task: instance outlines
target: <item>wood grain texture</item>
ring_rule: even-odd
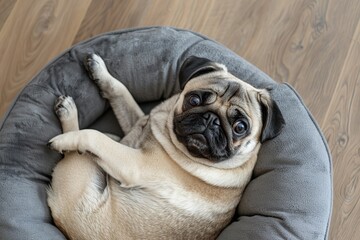
[[[299,92],[324,131],[330,147],[334,163],[334,206],[330,239],[358,239],[360,235],[360,149],[360,89],[359,69],[360,43],[360,0],[300,0],[296,1],[280,0],[171,0],[45,0],[0,0],[0,117],[22,87],[51,59],[74,44],[101,33],[126,28],[163,25],[189,29],[204,34],[228,47],[257,66],[277,81],[291,83]]]
[[[8,17],[8,16],[13,8],[16,2],[16,0],[0,0],[0,32],[5,22]]]
[[[112,31],[118,29],[142,26],[140,23],[140,20],[146,10],[149,1],[145,0],[120,1],[114,0],[110,0],[102,2],[104,3],[99,5],[97,1],[93,1],[89,8],[75,39],[74,44],[80,41],[84,40],[88,38],[96,35],[100,33]]]
[[[347,55],[344,66],[341,72],[334,96],[330,102],[326,117],[323,126],[334,160],[334,207],[335,211],[333,215],[332,222],[333,227],[331,233],[332,239],[358,239],[360,235],[360,228],[355,226],[360,226],[360,203],[359,199],[360,187],[360,113],[360,63],[359,59],[360,53],[360,23],[359,23]]]

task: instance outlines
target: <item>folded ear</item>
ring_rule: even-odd
[[[198,76],[212,72],[219,71],[227,71],[227,69],[224,65],[217,63],[205,58],[201,58],[193,56],[191,56],[185,60],[180,69],[179,76],[180,86],[181,90],[184,89],[185,85],[192,79]]]
[[[260,103],[261,107],[263,126],[262,133],[260,141],[262,143],[273,138],[274,138],[279,135],[281,131],[285,124],[285,121],[279,108],[276,103],[272,100],[268,91],[266,90],[261,90],[258,94],[258,99]]]

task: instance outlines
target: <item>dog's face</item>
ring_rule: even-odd
[[[267,90],[261,89],[257,89],[228,73],[226,67],[206,59],[194,57],[190,57],[185,62],[181,68],[179,76],[180,83],[183,90],[175,108],[173,120],[174,132],[179,142],[183,144],[192,156],[205,159],[213,163],[217,163],[228,159],[237,154],[247,154],[252,152],[258,144],[263,142],[278,135],[284,123],[282,116],[277,106],[271,99]]]

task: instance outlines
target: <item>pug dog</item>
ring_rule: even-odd
[[[284,124],[284,120],[279,109],[266,89],[258,89],[230,74],[224,65],[203,58],[191,57],[184,62],[179,72],[181,92],[154,108],[149,115],[145,115],[122,83],[110,75],[103,60],[98,55],[90,54],[84,62],[91,77],[99,87],[103,96],[108,100],[126,136],[119,142],[106,135],[95,130],[79,130],[76,105],[71,97],[61,96],[56,100],[55,109],[64,133],[51,139],[48,145],[53,149],[64,154],[64,158],[54,168],[51,186],[48,192],[48,203],[55,223],[69,239],[215,239],[219,234],[231,221],[244,189],[251,177],[260,146],[264,141],[276,137],[280,132]]]

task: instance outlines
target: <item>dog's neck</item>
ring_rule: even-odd
[[[150,121],[152,133],[157,141],[162,145],[169,156],[180,166],[185,170],[207,183],[215,186],[224,187],[242,187],[243,183],[249,181],[251,176],[252,171],[249,171],[249,167],[252,170],[256,162],[257,154],[260,144],[254,149],[253,154],[249,154],[245,157],[240,155],[236,155],[230,159],[217,163],[212,163],[205,159],[193,157],[182,143],[179,142],[173,131],[173,125],[174,107],[178,99],[178,95],[176,95],[165,102],[156,107],[150,114]],[[156,114],[156,118],[151,117]],[[156,119],[156,121],[151,121],[152,119]]]

